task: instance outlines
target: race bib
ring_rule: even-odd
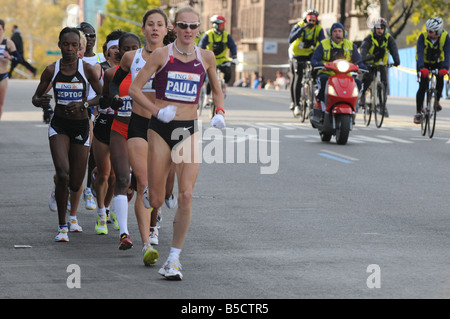
[[[82,101],[84,89],[84,87],[83,83],[69,83],[57,82],[55,86],[55,90],[57,93],[57,103],[63,105],[67,105],[71,102],[78,102]]]
[[[6,51],[6,45],[2,44],[0,44],[0,58],[4,58],[4,51]]]
[[[178,101],[183,102],[195,102],[197,95],[201,78],[200,74],[172,71],[168,71],[168,78],[165,93],[165,97],[169,99]]]
[[[154,91],[153,84],[154,75],[152,75],[152,76],[144,86],[143,85],[142,91],[146,91],[148,92],[149,90]],[[137,70],[136,75],[135,74],[136,78],[138,74],[139,74],[140,70]]]
[[[118,109],[118,116],[126,117],[130,117],[132,112],[132,106],[133,102],[131,97],[129,96],[125,96],[120,98],[123,100],[124,104],[121,108]]]

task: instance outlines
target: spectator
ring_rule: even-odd
[[[260,76],[259,78],[259,82],[258,89],[264,89],[266,83],[263,76]]]
[[[25,60],[24,55],[23,46],[23,42],[22,38],[21,33],[17,25],[14,25],[12,30],[13,34],[12,33],[11,39],[14,43],[16,47],[17,51],[20,55],[21,59],[11,61],[11,65],[9,73],[9,78],[12,78],[12,73],[15,68],[19,63],[23,65],[32,73],[33,73],[33,76],[36,76],[36,68],[35,68]]]
[[[269,89],[274,90],[275,88],[274,82],[270,79],[268,79],[266,85],[265,84],[264,89],[269,90]]]
[[[254,73],[255,77],[255,81],[254,79],[252,87],[254,89],[258,89],[260,84],[260,80],[259,73],[257,72]]]
[[[281,71],[277,71],[277,77],[274,84],[276,90],[284,90],[286,89],[287,81],[286,77]]]
[[[248,81],[246,77],[245,77],[241,79],[240,79],[235,82],[234,82],[233,86],[236,87],[248,87],[249,85]]]

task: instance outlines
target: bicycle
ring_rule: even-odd
[[[229,67],[231,66],[231,62],[229,61],[228,61],[216,66],[216,73],[219,84],[222,90],[223,95],[225,101],[226,93],[226,84],[222,76],[222,73],[220,69],[222,66]],[[214,100],[212,100],[210,104],[210,118],[212,119],[214,116],[216,112],[216,106],[214,102]]]
[[[310,61],[304,61],[306,62],[301,62],[304,70],[303,72],[303,76],[301,84],[301,96],[299,102],[300,111],[299,118],[302,123],[308,118],[314,104],[314,83],[312,73],[312,69]]]
[[[429,71],[429,75],[428,88],[426,92],[426,105],[422,109],[421,133],[424,137],[428,130],[428,134],[429,138],[432,138],[434,134],[436,121],[436,114],[438,111],[438,103],[436,99],[437,92],[436,87],[436,82],[439,71],[438,69],[434,69]],[[420,73],[419,78],[420,80]]]
[[[198,117],[201,117],[202,111],[202,110],[204,107],[204,100],[206,93],[206,84],[207,79],[206,78],[203,85],[200,89],[199,101],[197,107],[197,113]]]
[[[372,114],[374,115],[376,127],[379,128],[382,126],[386,111],[387,91],[385,86],[380,77],[380,70],[386,66],[383,65],[372,64],[367,66],[372,73],[372,81],[370,87],[366,90],[365,95],[365,102],[363,107],[364,123],[367,127],[370,125]],[[386,68],[392,67],[394,64],[387,64]]]

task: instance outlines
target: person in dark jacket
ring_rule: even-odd
[[[450,63],[450,40],[449,33],[443,29],[444,23],[442,18],[438,17],[430,18],[426,23],[426,31],[419,35],[416,46],[416,50],[417,72],[420,77],[419,82],[419,88],[416,95],[416,114],[413,120],[415,124],[420,124],[422,120],[422,110],[425,94],[429,84],[429,74],[430,70],[436,69],[440,70],[436,78],[436,88],[437,92],[436,96],[436,100],[438,104],[438,111],[442,110],[442,107],[439,102],[441,97],[444,84],[444,77],[448,74]]]
[[[380,18],[376,19],[371,33],[364,39],[360,48],[361,57],[365,59],[367,55],[372,55],[376,56],[373,60],[369,60],[364,63],[369,64],[383,65],[385,67],[380,69],[380,78],[386,89],[387,89],[387,71],[386,67],[389,57],[390,53],[394,62],[394,66],[400,65],[400,60],[396,43],[393,37],[386,31],[387,27],[387,22],[384,18]],[[365,101],[365,93],[367,89],[371,84],[373,76],[371,69],[369,67],[369,72],[364,74],[363,79],[363,88],[360,101],[360,105],[363,105]],[[387,108],[385,108],[385,115],[388,116]]]
[[[12,76],[12,73],[15,68],[18,64],[24,65],[32,74],[33,72],[33,76],[36,76],[36,68],[34,67],[30,64],[24,59],[23,42],[22,38],[21,33],[17,25],[14,25],[12,30],[13,34],[12,33],[11,39],[15,44],[16,48],[22,59],[12,60],[11,63],[9,74],[9,78],[13,77]]]

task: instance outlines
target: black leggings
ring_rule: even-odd
[[[224,72],[224,82],[227,83],[231,80],[232,73],[231,70],[231,66],[226,66],[218,65],[217,67],[223,74]],[[209,95],[210,95],[211,91],[211,87],[208,79],[207,86],[207,90],[206,94]]]
[[[416,95],[416,107],[417,113],[421,112],[426,91],[428,88],[429,84],[429,80],[428,78],[424,78],[421,76],[419,80],[419,88]],[[441,97],[444,83],[444,79],[438,75],[437,78],[436,85],[436,89],[437,93],[436,96],[436,100],[439,101]],[[439,63],[435,64],[425,64],[425,68],[433,69],[437,69],[439,70],[443,68],[443,63]],[[417,71],[420,72],[420,71],[417,65]]]
[[[293,78],[290,83],[290,87],[291,101],[295,104],[293,105],[298,105],[300,100],[301,94],[301,86],[303,75],[304,65],[302,62],[310,61],[310,56],[306,56],[304,57],[295,57],[290,60],[290,70]]]

